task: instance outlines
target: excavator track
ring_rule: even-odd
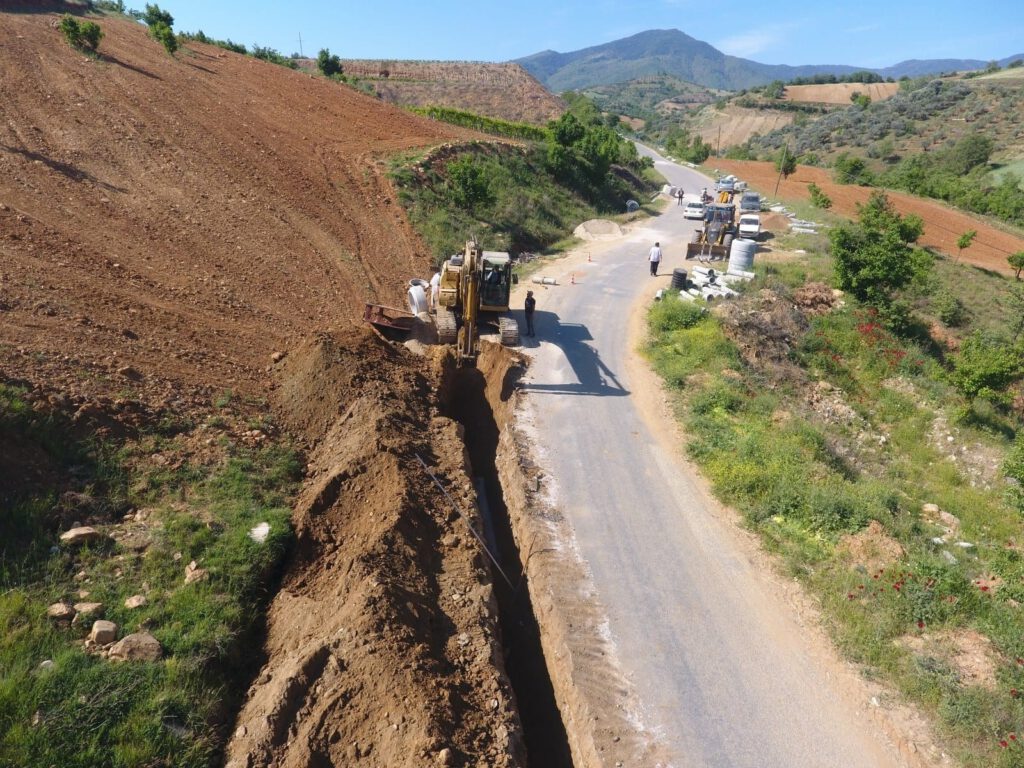
[[[506,347],[519,346],[520,342],[520,333],[518,323],[514,318],[508,317],[499,317],[498,321],[501,344]]]
[[[438,308],[436,315],[435,322],[437,329],[439,344],[455,344],[458,339],[458,329],[455,314],[450,310]]]

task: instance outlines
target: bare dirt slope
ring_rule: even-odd
[[[793,113],[770,110],[752,109],[729,105],[722,110],[711,107],[705,108],[698,116],[694,128],[704,141],[708,142],[714,147],[726,148],[744,143],[754,136],[770,132],[793,122]]]
[[[920,240],[921,244],[935,248],[947,254],[957,254],[956,241],[965,231],[976,230],[978,234],[971,247],[963,252],[962,260],[967,263],[1006,274],[1013,273],[1007,262],[1007,255],[1024,250],[1024,240],[994,227],[980,219],[955,210],[941,203],[894,191],[886,192],[900,214],[914,213],[924,220],[924,234]],[[807,185],[813,181],[833,200],[833,211],[855,218],[857,205],[866,202],[873,190],[867,187],[834,184],[827,170],[809,166],[798,166],[796,173],[781,182],[778,195],[782,198],[808,199]],[[772,163],[715,159],[715,165],[724,172],[737,175],[765,194],[774,190],[778,174]]]
[[[506,63],[409,61],[380,60],[343,60],[344,72],[370,82],[379,97],[390,103],[415,106],[439,106],[467,110],[491,117],[513,121],[540,124],[559,117],[565,110],[564,101],[549,91],[518,64]]]
[[[28,14],[0,13],[0,382],[20,381],[60,408],[149,415],[148,428],[168,410],[204,417],[216,392],[229,388],[245,396],[242,411],[265,418],[269,400],[280,422],[308,451],[307,479],[292,515],[298,539],[268,616],[265,664],[250,689],[227,755],[237,765],[521,765],[523,748],[514,698],[504,671],[490,574],[467,525],[481,526],[459,426],[441,413],[445,361],[418,358],[357,327],[365,299],[400,303],[406,279],[428,269],[428,253],[405,219],[385,175],[387,157],[475,135],[419,118],[332,82],[198,44],[169,57],[135,22],[104,18],[100,61],[75,53],[58,37],[55,14],[38,11]],[[20,446],[0,433],[0,469],[36,465],[38,484],[56,483],[42,459],[14,460]],[[460,518],[418,466],[417,453],[439,474],[464,516]],[[208,445],[201,423],[187,439]],[[136,401],[155,401],[161,410],[141,412]]]
[[[836,83],[829,84],[790,85],[785,88],[784,99],[788,101],[850,105],[851,97],[854,93],[866,94],[874,101],[881,101],[889,98],[899,91],[899,83]]]
[[[386,156],[470,135],[452,127],[418,118],[338,84],[208,46],[193,43],[171,58],[134,21],[104,18],[100,60],[91,60],[62,43],[53,13],[2,13],[0,25],[0,367],[58,380],[65,386],[108,384],[116,390],[166,392],[162,380],[179,387],[259,393],[270,356],[313,329],[353,324],[367,299],[399,303],[405,280],[428,270],[428,252],[399,209],[384,173]]]

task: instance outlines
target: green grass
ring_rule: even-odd
[[[806,389],[795,381],[766,388],[762,372],[746,365],[714,316],[701,316],[689,305],[670,298],[651,308],[646,355],[672,390],[676,411],[686,428],[688,453],[697,461],[722,500],[737,508],[788,572],[802,580],[821,601],[825,621],[840,648],[870,675],[888,683],[933,716],[947,745],[967,767],[1019,765],[1024,752],[1017,744],[1003,749],[998,742],[1024,723],[1024,703],[1010,692],[1024,689],[1024,620],[1018,605],[1024,601],[1024,556],[1008,543],[1022,541],[1021,511],[1001,486],[975,488],[961,469],[924,438],[936,414],[944,411],[952,424],[962,403],[945,379],[944,367],[929,347],[902,340],[878,327],[870,314],[852,305],[811,320],[809,330],[794,342],[792,360],[805,372],[807,387],[822,379],[836,388],[861,421],[853,425],[826,422],[806,406]],[[989,636],[998,652],[997,689],[988,690],[960,679],[945,657],[913,654],[904,641],[911,636],[970,628]],[[860,531],[871,520],[877,520],[907,554],[880,574],[854,569],[839,545],[842,535]],[[932,502],[961,519],[961,538],[976,545],[968,549],[931,543],[940,532],[919,514],[924,502]],[[780,291],[826,269],[827,257],[811,255],[806,263],[773,270],[756,285],[773,285]],[[959,443],[1006,451],[1008,436],[967,421],[959,424]],[[974,581],[984,575],[999,575],[1005,586],[996,591],[982,592]],[[897,377],[913,386],[913,395],[884,385]]]
[[[536,145],[521,147],[488,143],[465,145],[458,157],[469,159],[487,181],[487,198],[470,208],[455,203],[445,175],[447,164],[455,158],[448,156],[439,161],[423,160],[411,165],[393,164],[391,174],[403,205],[408,211],[411,222],[427,243],[437,261],[462,251],[467,237],[475,233],[488,250],[545,252],[568,237],[578,224],[586,220],[620,213],[627,198],[649,199],[651,190],[632,187],[611,173],[604,187],[589,190],[587,195],[561,183],[547,171],[543,147]]]
[[[124,493],[131,505],[146,510],[145,533],[150,543],[140,552],[111,542],[76,552],[54,548],[57,532],[49,517],[54,493],[28,490],[19,498],[6,498],[0,519],[4,556],[0,579],[0,765],[47,768],[51,766],[211,766],[219,764],[231,723],[257,659],[253,655],[273,584],[291,539],[289,500],[302,470],[296,453],[283,447],[249,448],[229,444],[220,462],[212,467],[185,462],[174,468],[153,466],[149,456],[174,450],[176,437],[158,431],[121,445],[73,441],[58,417],[44,417],[26,408],[17,390],[2,389],[4,427],[39,445],[56,467],[79,466],[92,456],[86,488],[103,503],[112,503]],[[46,606],[61,599],[76,603],[84,599],[105,605],[103,617],[119,624],[119,637],[147,627],[163,646],[165,658],[157,663],[113,663],[84,652],[81,643],[93,621],[67,628],[56,627],[45,617]],[[209,572],[207,579],[184,585],[184,568],[192,559]],[[249,537],[249,529],[264,521],[271,525],[267,541],[258,544]],[[149,603],[135,611],[123,607],[126,597],[144,593]],[[51,670],[38,669],[47,658],[55,663]]]

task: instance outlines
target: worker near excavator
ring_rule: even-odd
[[[528,290],[524,305],[524,311],[526,323],[526,336],[535,337],[534,320],[536,301],[533,295],[533,290]]]
[[[648,259],[650,263],[650,272],[651,276],[657,276],[658,267],[662,257],[662,251],[660,247],[660,242],[656,242],[649,252]]]
[[[440,282],[441,276],[439,271],[436,270],[430,281],[430,311],[436,311],[437,306]]]

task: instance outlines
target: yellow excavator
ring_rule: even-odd
[[[496,322],[502,346],[517,346],[520,338],[517,320],[508,315],[512,285],[518,281],[512,271],[513,261],[509,253],[486,251],[474,239],[467,242],[463,254],[453,256],[444,261],[441,268],[439,292],[435,320],[439,343],[457,345],[459,364],[473,364],[479,351],[479,333],[481,322]]]

